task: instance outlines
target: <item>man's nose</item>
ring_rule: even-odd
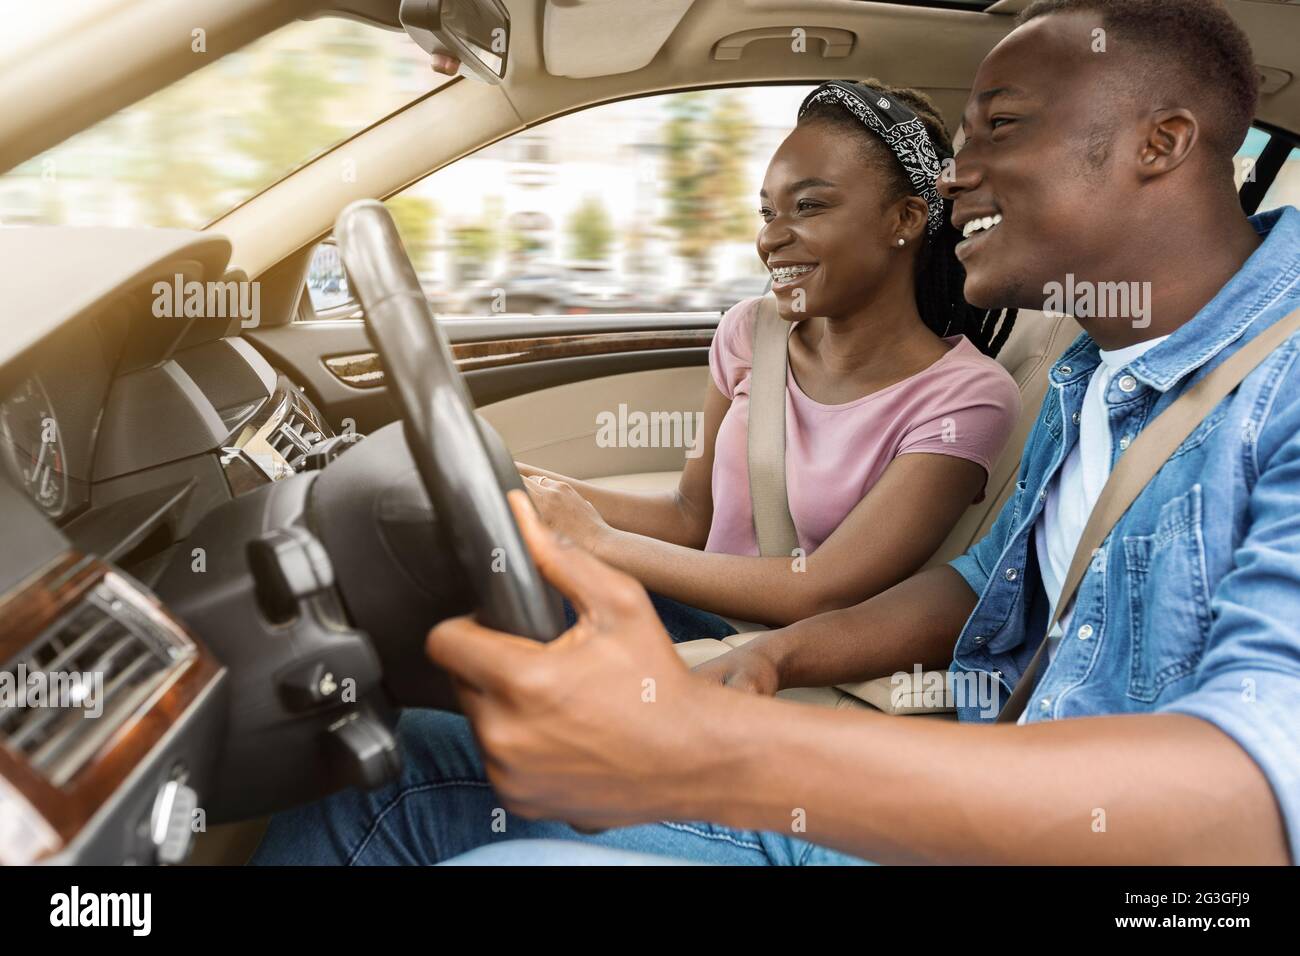
[[[944,160],[936,180],[936,187],[941,197],[950,201],[955,200],[961,193],[972,190],[978,186],[982,177],[981,167],[974,157],[968,156],[964,153]]]

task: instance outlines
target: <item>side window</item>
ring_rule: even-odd
[[[1262,212],[1289,205],[1300,207],[1300,148],[1291,148],[1269,183],[1256,211]],[[1271,170],[1264,170],[1261,161],[1274,137],[1263,129],[1252,128],[1235,156],[1234,165],[1235,180],[1239,191],[1262,175],[1267,175]]]
[[[1256,176],[1256,166],[1260,156],[1270,139],[1269,134],[1257,128],[1252,127],[1234,157],[1234,180],[1239,193],[1246,183],[1254,181]]]
[[[811,86],[770,86],[673,93],[603,105],[565,116],[498,142],[415,183],[387,201],[435,313],[453,315],[631,313],[725,310],[744,298],[762,293],[768,280],[753,246],[760,220],[758,192],[769,158],[793,126],[798,106]]]
[[[1300,207],[1300,148],[1292,148],[1265,195],[1258,210],[1265,211],[1285,206]]]

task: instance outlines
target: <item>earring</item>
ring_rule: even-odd
[[[897,241],[897,245],[901,247],[901,246],[905,245],[905,239],[901,238],[900,237]]]

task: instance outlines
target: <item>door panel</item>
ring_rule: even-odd
[[[697,432],[709,377],[707,365],[665,368],[594,378],[539,390],[483,406],[480,413],[499,432],[515,459],[577,478],[626,477],[628,482],[659,490],[666,482],[675,487],[675,475],[685,466],[685,440]],[[688,415],[693,424],[684,426]]]
[[[648,371],[688,368],[698,370],[707,365],[709,343],[720,316],[716,313],[651,314],[580,316],[498,316],[483,318],[443,318],[439,320],[475,401],[480,407],[542,390],[580,383],[588,380]],[[292,323],[245,333],[273,364],[305,388],[333,425],[351,417],[360,432],[370,432],[397,417],[384,385],[382,367],[360,319]],[[702,401],[703,387],[691,402]]]

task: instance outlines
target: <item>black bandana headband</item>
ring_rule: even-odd
[[[928,133],[919,117],[908,107],[892,97],[861,84],[832,81],[820,86],[806,97],[799,110],[800,119],[813,104],[825,102],[837,103],[846,109],[884,142],[899,160],[916,192],[928,205],[927,233],[933,235],[944,227],[943,205],[935,184],[942,167]]]

